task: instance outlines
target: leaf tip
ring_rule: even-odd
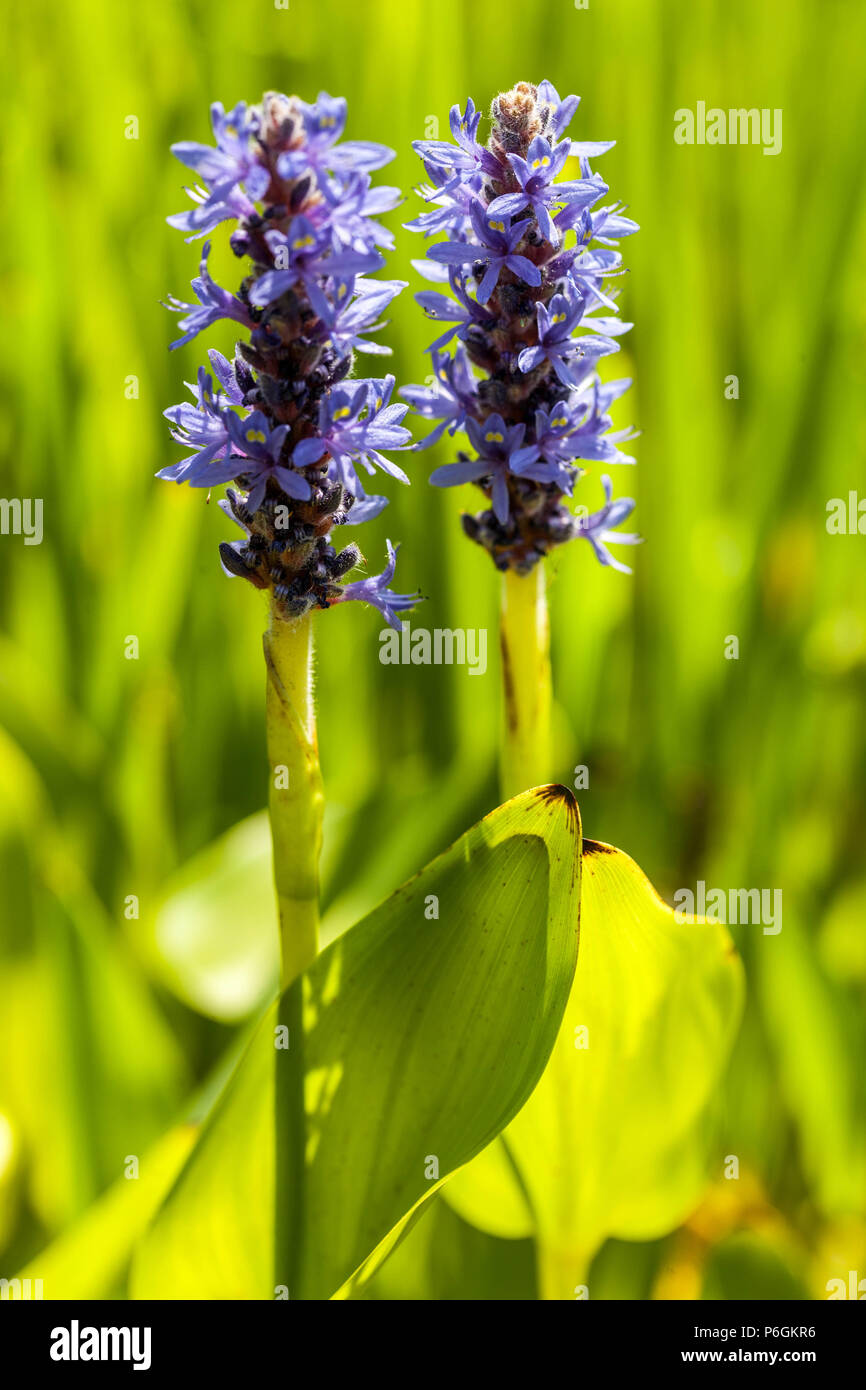
[[[596,855],[616,854],[616,848],[608,844],[590,839],[584,838],[583,843],[583,852],[585,856],[590,857]]]
[[[533,790],[538,802],[556,804],[560,802],[564,802],[569,822],[576,828],[579,826],[579,813],[576,800],[571,790],[562,784],[546,784]]]

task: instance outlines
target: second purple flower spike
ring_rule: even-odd
[[[625,570],[606,548],[608,542],[634,544],[640,537],[614,530],[635,508],[632,498],[611,499],[610,477],[602,478],[606,502],[600,512],[572,511],[568,504],[586,460],[610,465],[635,462],[618,448],[632,431],[613,431],[609,407],[631,383],[627,380],[602,381],[598,368],[603,358],[618,351],[618,337],[632,326],[616,318],[616,293],[607,283],[623,272],[616,241],[638,230],[618,204],[600,205],[609,188],[590,167],[590,159],[611,149],[611,142],[576,142],[563,136],[578,106],[578,97],[561,98],[547,80],[536,86],[524,81],[492,102],[490,137],[485,147],[478,142],[480,116],[470,99],[463,114],[455,105],[450,122],[454,141],[415,141],[430,183],[419,190],[432,208],[407,225],[430,236],[445,233],[417,267],[432,282],[445,284],[451,293],[426,291],[416,296],[430,318],[453,325],[432,344],[433,385],[408,387],[402,393],[419,414],[437,423],[422,447],[464,430],[476,455],[459,452],[456,461],[435,470],[430,481],[440,487],[475,481],[490,501],[489,510],[462,517],[466,533],[485,547],[500,570],[527,575],[554,546],[577,536],[589,541],[601,562]],[[573,160],[575,177],[567,177],[566,161]],[[453,357],[444,349],[457,336]]]

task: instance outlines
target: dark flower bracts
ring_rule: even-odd
[[[579,102],[574,95],[561,100],[550,82],[522,83],[493,102],[488,144],[478,143],[480,115],[470,99],[463,113],[455,105],[450,118],[453,141],[415,141],[430,183],[420,190],[431,209],[406,225],[438,239],[416,268],[440,288],[416,296],[429,317],[447,326],[432,345],[432,385],[406,387],[400,394],[436,426],[420,448],[463,430],[472,449],[434,472],[430,480],[438,487],[475,482],[491,503],[486,511],[463,517],[465,532],[488,550],[498,568],[525,574],[556,545],[575,537],[588,539],[601,563],[627,570],[606,548],[609,541],[634,544],[640,537],[616,531],[636,505],[629,497],[613,501],[610,477],[602,475],[605,504],[596,511],[569,508],[574,487],[585,471],[579,461],[607,464],[635,462],[618,447],[632,432],[612,429],[610,405],[631,383],[627,380],[602,382],[598,369],[601,359],[618,350],[617,337],[632,327],[616,317],[616,290],[610,284],[624,269],[615,242],[638,229],[617,204],[600,206],[609,189],[590,168],[590,160],[611,148],[610,142],[576,142],[563,137]],[[580,177],[562,177],[570,157]]]
[[[387,455],[408,448],[411,438],[402,421],[408,407],[392,401],[394,376],[359,379],[351,376],[355,352],[383,355],[391,351],[374,340],[384,310],[406,283],[369,278],[385,265],[380,249],[392,247],[392,235],[375,219],[401,202],[400,189],[372,185],[371,174],[393,158],[393,151],[375,143],[340,140],[346,120],[346,102],[321,93],[316,103],[269,93],[259,107],[211,108],[215,146],[184,142],[172,150],[199,180],[189,191],[194,207],[167,220],[195,240],[224,222],[234,222],[231,249],[252,263],[236,294],[219,287],[208,272],[209,243],[204,243],[193,304],[170,298],[167,306],[180,315],[180,347],[217,320],[231,319],[244,329],[232,363],[216,350],[209,353],[210,369],[200,368],[190,401],[165,411],[187,456],[157,476],[207,489],[234,482],[221,506],[242,527],[244,539],[220,546],[223,569],[273,593],[278,615],[287,620],[350,598],[370,602],[396,627],[396,614],[415,600],[389,591],[396,551],[389,545],[388,565],[380,577],[342,582],[363,557],[355,544],[337,551],[330,539],[336,526],[365,522],[387,505],[384,497],[366,494],[361,475],[380,471],[406,484],[407,474]]]

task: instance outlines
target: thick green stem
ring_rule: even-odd
[[[501,619],[501,642],[504,695],[504,725],[501,748],[500,773],[501,790],[504,799],[552,779],[550,726],[551,686],[548,619],[543,561],[528,576],[522,577],[509,570],[504,574]]]
[[[564,1250],[537,1239],[536,1246],[537,1275],[539,1299],[549,1301],[584,1299],[588,1297],[587,1278],[591,1261],[587,1253],[582,1251]]]
[[[313,648],[312,620],[310,615],[291,623],[280,620],[272,608],[270,626],[263,639],[267,670],[267,742],[270,767],[269,802],[281,944],[281,981],[283,990],[315,959],[318,949],[319,895],[319,860],[321,848],[324,799],[317,747],[312,670]]]

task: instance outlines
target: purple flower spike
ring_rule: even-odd
[[[474,199],[470,214],[477,242],[445,241],[431,248],[430,259],[449,265],[484,264],[486,268],[477,290],[477,303],[486,305],[498,283],[502,268],[508,268],[525,283],[533,287],[541,285],[541,273],[537,265],[523,255],[515,254],[515,249],[523,239],[528,222],[524,221],[511,226],[509,217],[493,218],[479,201]]]
[[[412,146],[427,166],[442,169],[454,174],[453,183],[458,184],[462,175],[484,173],[497,177],[501,169],[498,162],[476,139],[482,113],[476,111],[473,101],[469,99],[463,114],[456,105],[451,108],[449,123],[455,144],[445,141],[415,141]]]
[[[242,301],[216,284],[209,275],[207,268],[207,260],[210,250],[210,244],[205,242],[202,253],[199,276],[192,281],[192,287],[199,301],[198,305],[183,302],[169,295],[167,305],[172,311],[185,314],[179,321],[179,327],[184,330],[183,336],[170,345],[172,349],[186,344],[205,328],[222,319],[231,319],[248,328],[252,326],[249,311]]]
[[[376,576],[346,584],[342,590],[341,601],[363,601],[376,608],[382,615],[390,626],[399,632],[402,628],[397,614],[413,608],[419,601],[419,594],[405,595],[394,593],[388,587],[394,575],[398,549],[388,539],[387,543],[388,562],[382,573]]]
[[[477,397],[474,380],[465,350],[459,345],[453,358],[434,349],[432,356],[433,385],[429,387],[413,386],[402,388],[400,393],[419,415],[439,422],[429,436],[423,441],[415,445],[415,449],[425,449],[437,442],[447,428],[450,435],[465,426],[468,415],[477,409]]]
[[[525,159],[516,154],[509,154],[508,158],[520,187],[520,192],[503,194],[490,202],[488,210],[492,217],[513,216],[530,207],[538,222],[539,230],[545,239],[555,242],[556,236],[548,205],[570,200],[565,192],[580,185],[565,184],[553,189],[553,182],[568,157],[571,142],[565,140],[554,146],[542,136],[536,136],[531,143]]]
[[[509,496],[507,475],[512,466],[512,457],[519,448],[526,428],[522,423],[508,427],[500,414],[491,414],[483,423],[467,418],[466,425],[470,440],[478,455],[477,459],[459,462],[436,469],[429,480],[436,486],[448,486],[487,477],[492,479],[491,485],[493,510],[497,520],[504,524],[509,517]]]
[[[435,469],[430,480],[436,487],[476,483],[488,503],[487,511],[462,517],[465,532],[488,550],[497,568],[526,574],[557,545],[580,536],[590,540],[600,561],[621,568],[604,547],[608,534],[635,504],[612,502],[606,482],[607,507],[581,523],[566,503],[592,464],[634,464],[618,446],[634,435],[628,428],[615,429],[609,408],[630,383],[603,383],[598,369],[632,325],[617,317],[617,291],[609,283],[624,272],[617,242],[638,229],[619,202],[598,207],[609,191],[588,162],[612,147],[611,142],[577,142],[564,137],[580,103],[574,94],[563,99],[547,79],[537,86],[524,82],[493,100],[489,138],[481,144],[480,117],[473,103],[452,110],[452,141],[416,142],[430,183],[421,192],[430,209],[407,225],[435,240],[416,269],[435,284],[447,277],[450,293],[426,289],[415,297],[429,316],[450,326],[431,346],[433,374],[427,383],[400,391],[418,415],[434,423],[431,433],[415,448],[427,448],[464,430],[472,450]],[[569,156],[578,161],[580,178],[561,178]]]
[[[571,302],[563,295],[553,295],[549,307],[539,302],[536,307],[539,344],[519,352],[517,364],[523,373],[529,372],[543,363],[550,363],[562,384],[576,388],[588,370],[593,368],[598,358],[618,350],[618,343],[601,335],[572,337],[572,333],[581,323],[583,308],[580,298]],[[584,362],[588,357],[589,363],[582,372],[572,364],[578,359]]]
[[[332,475],[354,496],[360,483],[355,467],[356,462],[361,462],[370,474],[377,467],[403,483],[410,482],[405,472],[381,453],[381,449],[400,450],[411,444],[411,433],[400,425],[408,409],[405,405],[388,405],[396,379],[389,376],[379,381],[351,382],[348,387],[335,389],[320,405],[317,434],[301,441],[296,447],[293,462],[298,469],[317,462],[326,454],[330,454]]]
[[[640,544],[642,539],[639,535],[631,533],[615,533],[615,529],[630,515],[635,506],[635,501],[629,497],[612,501],[612,484],[609,476],[605,475],[601,479],[605,494],[605,504],[599,511],[578,519],[577,532],[589,541],[600,563],[627,574],[633,573],[630,568],[612,556],[605,546],[612,542],[631,545]]]
[[[385,325],[376,321],[387,306],[408,284],[403,281],[370,281],[361,279],[340,282],[335,288],[333,299],[320,313],[320,318],[328,329],[333,343],[346,354],[353,349],[367,354],[390,355],[393,349],[360,334],[376,332]]]
[[[571,95],[561,101],[557,91],[549,81],[545,80],[538,86],[538,97],[540,102],[547,103],[551,110],[550,124],[556,137],[561,136],[567,128],[577,110],[580,100],[579,96]]]
[[[452,266],[449,272],[449,282],[456,299],[434,292],[422,292],[416,295],[416,300],[431,319],[450,322],[454,325],[436,340],[429,350],[437,350],[445,346],[456,334],[462,338],[471,325],[478,325],[484,328],[492,328],[495,323],[495,317],[470,297],[467,288],[467,276]]]
[[[160,469],[158,477],[206,490],[234,482],[220,506],[239,524],[244,538],[219,547],[224,570],[272,593],[276,615],[287,621],[359,594],[359,585],[342,582],[361,554],[355,545],[337,551],[330,538],[336,527],[363,523],[379,514],[388,499],[365,494],[360,475],[379,472],[406,484],[410,480],[389,454],[411,447],[411,433],[401,424],[409,406],[391,401],[395,377],[354,378],[354,351],[385,355],[390,349],[375,340],[385,310],[406,282],[367,279],[385,264],[379,248],[392,246],[392,235],[377,219],[401,202],[400,189],[373,185],[369,174],[394,156],[384,145],[341,140],[346,121],[346,101],[321,92],[315,104],[269,92],[259,106],[211,107],[215,146],[185,142],[172,148],[201,183],[190,191],[194,207],[168,221],[194,239],[227,219],[236,223],[229,245],[250,262],[236,296],[215,283],[206,268],[210,245],[204,244],[193,304],[170,298],[167,306],[181,315],[178,348],[214,322],[233,319],[246,333],[233,362],[211,350],[210,371],[200,367],[190,401],[166,409],[173,439],[187,451],[181,460]],[[394,553],[390,551],[390,572],[359,584],[386,619],[416,600],[389,592]]]
[[[181,142],[172,146],[172,153],[208,186],[203,199],[191,194],[200,205],[191,213],[177,215],[168,219],[170,224],[185,230],[205,231],[230,216],[240,216],[266,193],[270,179],[256,140],[260,126],[259,114],[241,102],[227,115],[219,102],[211,106],[211,118],[217,148],[192,142]],[[237,190],[242,183],[247,197],[239,197]]]
[[[377,250],[333,252],[329,237],[325,231],[317,229],[308,218],[300,216],[291,221],[285,233],[275,230],[268,231],[264,238],[276,268],[262,275],[250,291],[250,302],[257,307],[264,307],[298,284],[302,284],[318,309],[327,314],[331,304],[319,285],[320,280],[351,278],[381,269],[385,262]]]
[[[282,179],[299,179],[310,169],[320,176],[328,172],[356,170],[371,172],[381,168],[395,157],[394,151],[383,145],[370,142],[347,141],[337,145],[345,127],[347,115],[347,101],[343,98],[332,98],[325,92],[320,92],[317,102],[311,104],[299,102],[305,140],[301,144],[279,155],[276,166]]]
[[[191,482],[196,473],[206,468],[212,461],[224,458],[229,450],[228,418],[232,413],[228,407],[231,403],[228,397],[214,391],[211,376],[200,366],[196,386],[189,386],[195,398],[195,405],[184,403],[170,408],[163,412],[173,425],[172,438],[186,448],[190,448],[194,451],[180,462],[160,470],[157,477],[178,482]]]
[[[289,433],[289,426],[283,424],[273,429],[264,413],[256,410],[242,419],[233,412],[228,416],[229,432],[233,448],[234,475],[246,478],[250,487],[246,504],[249,511],[256,512],[263,502],[268,481],[273,479],[288,497],[300,500],[308,500],[312,494],[308,479],[282,463],[284,445]]]

